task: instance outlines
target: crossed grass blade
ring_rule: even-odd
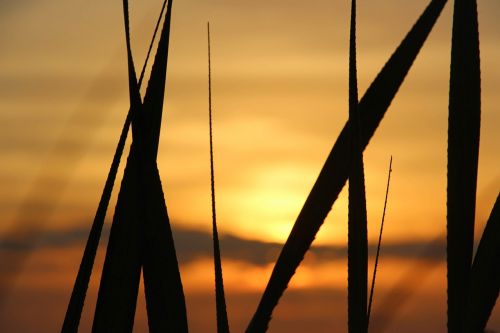
[[[93,267],[100,238],[107,210],[116,178],[121,158],[125,145],[132,117],[133,110],[132,103],[126,117],[112,162],[98,206],[87,242],[68,306],[62,328],[62,333],[68,333],[77,332]],[[138,83],[138,89],[141,85],[152,48],[167,1],[164,1],[156,25]],[[130,71],[130,64],[131,56],[129,31],[126,27],[127,58]],[[132,75],[133,74],[129,72],[129,89],[132,93],[133,88],[130,84],[134,82]],[[125,11],[125,23],[128,27],[128,15]]]
[[[351,7],[349,62],[349,113],[350,135],[350,157],[348,199],[348,332],[353,333],[367,332],[367,279],[368,257],[367,222],[367,216],[363,158],[361,146],[361,126],[358,105],[357,70],[356,61],[356,1],[352,0]]]
[[[248,327],[246,332],[263,332],[267,330],[273,311],[289,282],[310,246],[315,236],[343,187],[349,175],[350,148],[349,125],[346,124],[331,151],[300,213],[275,265],[270,279],[255,313]],[[362,135],[361,148],[365,148],[370,140],[402,83],[447,1],[443,0],[432,0],[428,6],[365,93],[358,106],[362,128]]]
[[[129,42],[128,50],[131,98],[132,105],[136,107],[132,123],[133,133],[133,141],[125,173],[111,230],[99,292],[93,328],[93,332],[106,332],[110,331],[131,332],[133,325],[141,265],[144,269],[144,279],[149,326],[151,332],[159,332],[171,329],[178,332],[187,331],[187,322],[184,298],[178,265],[160,179],[156,163],[165,85],[172,1],[169,1],[162,31],[145,98],[142,105],[135,77]],[[128,32],[127,1],[124,1],[125,21]]]
[[[147,311],[149,328],[151,332],[163,332],[167,331],[188,332],[186,308],[182,283],[171,229],[159,173],[156,161],[160,135],[164,99],[169,47],[172,6],[173,1],[169,0],[162,30],[144,99],[140,116],[135,119],[133,124],[137,124],[140,134],[138,142],[140,147],[137,151],[138,157],[143,157],[139,177],[141,182],[142,214],[143,221],[142,260]]]
[[[141,215],[141,197],[138,193],[141,189],[139,171],[141,167],[138,155],[137,138],[139,137],[137,121],[133,121],[132,125],[134,138],[128,158],[123,177],[111,228],[99,290],[92,329],[94,333],[115,331],[132,332],[141,270],[141,239],[136,236],[141,234],[142,230],[140,223]],[[128,1],[123,0],[124,19],[126,36],[130,107],[133,118],[137,119],[142,108],[142,104],[137,81],[130,43]]]

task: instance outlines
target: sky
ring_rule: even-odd
[[[215,331],[213,286],[209,232],[211,227],[208,128],[207,20],[211,27],[213,111],[217,210],[230,322],[235,331],[242,331],[254,312],[278,254],[330,150],[347,119],[349,1],[328,0],[303,1],[181,0],[174,1],[165,101],[158,164],[178,252],[188,308],[189,325],[193,332]],[[121,1],[0,0],[0,253],[4,261],[0,276],[5,292],[0,300],[0,329],[6,332],[51,332],[60,328],[86,239],[128,107],[127,70]],[[442,239],[446,228],[446,168],[448,96],[452,3],[448,3],[364,154],[370,242],[376,242],[382,212],[390,155],[394,158],[380,269],[374,305],[374,330],[392,332],[443,331],[446,324],[446,274]],[[346,290],[347,193],[345,188],[318,234],[314,250],[299,269],[274,316],[270,332],[300,332],[312,326],[315,332],[346,332]],[[499,156],[500,88],[500,4],[494,0],[478,1],[481,52],[482,106],[476,221],[476,240],[480,235],[500,188]],[[360,97],[429,1],[362,0],[358,2],[358,76]],[[137,71],[141,68],[161,4],[159,0],[130,1],[132,47]],[[85,311],[82,331],[89,330],[105,245],[103,239]],[[389,322],[384,316],[384,303],[390,305],[402,283],[413,283]],[[144,301],[138,305],[136,332],[145,331]],[[496,307],[489,327],[500,332],[500,311]],[[112,216],[119,185],[117,180],[107,219]]]

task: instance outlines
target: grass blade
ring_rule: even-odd
[[[367,272],[368,262],[367,217],[363,159],[361,144],[361,127],[358,109],[358,98],[356,56],[356,1],[352,0],[351,11],[350,38],[349,65],[349,113],[350,135],[350,161],[348,197],[349,202],[348,215],[348,332],[353,333],[367,332]]]
[[[463,332],[467,298],[469,294],[470,275],[473,251],[475,207],[480,127],[480,68],[477,8],[475,0],[456,0],[454,8],[452,38],[449,104],[448,135],[448,178],[447,201],[447,258],[448,280],[448,332]]]
[[[300,213],[275,265],[270,279],[254,316],[246,332],[266,332],[273,311],[290,280],[311,244],[315,236],[348,178],[350,157],[349,126],[346,124],[330,153]],[[362,138],[361,147],[366,147],[394,97],[446,3],[446,0],[432,0],[429,5],[373,82],[358,105],[362,127]]]
[[[488,321],[499,294],[500,284],[500,194],[498,195],[482,236],[475,256],[471,274],[471,283],[467,314],[467,327],[466,332],[484,332]]]
[[[162,332],[166,331],[187,332],[187,321],[184,296],[173,240],[159,175],[156,164],[156,155],[158,143],[165,85],[172,1],[168,1],[167,12],[149,82],[144,104],[137,107],[142,110],[134,112],[134,120],[132,124],[134,138],[120,193],[124,199],[118,203],[126,202],[124,206],[117,205],[117,212],[112,226],[94,321],[93,332],[106,332],[111,331],[128,332],[132,331],[141,264],[144,270],[144,280],[149,327],[151,332]],[[135,94],[131,89],[131,95],[140,96],[136,85]]]
[[[99,288],[98,298],[93,323],[92,332],[96,333],[115,332],[132,332],[140,276],[142,257],[142,237],[143,229],[141,224],[142,212],[140,190],[142,185],[138,177],[140,170],[140,161],[134,152],[138,146],[133,142],[131,152],[128,158],[111,227],[107,250]]]
[[[107,210],[116,178],[121,158],[125,145],[132,117],[132,108],[130,108],[121,132],[120,137],[105,184],[98,206],[87,242],[68,306],[61,331],[63,333],[77,333],[81,316],[96,254]],[[140,76],[138,86],[140,88],[153,44],[156,36],[158,27],[167,1],[164,1],[149,48]],[[129,49],[129,43],[127,38],[127,44]]]
[[[141,217],[141,203],[142,197],[140,193],[141,186],[140,175],[141,160],[138,156],[138,145],[133,142],[124,173],[113,220],[101,279],[92,329],[93,333],[108,332],[132,332],[140,277],[142,254],[142,227],[139,222]],[[142,106],[131,50],[130,41],[128,11],[128,0],[123,0],[128,62],[130,103],[133,117],[137,118]],[[135,120],[132,125],[135,137],[138,136]]]
[[[171,11],[173,0],[168,0],[167,11],[158,47],[144,99],[144,117],[145,131],[147,134],[148,145],[151,145],[151,151],[153,156],[157,155],[159,142],[164,98],[165,89],[170,32],[171,16]]]
[[[172,7],[173,0],[169,0],[167,10],[157,50],[144,100],[142,115],[138,118],[141,132],[140,139],[142,157],[144,161],[141,172],[141,178],[143,182],[143,193],[145,219],[144,224],[143,270],[149,328],[151,332],[164,332],[168,331],[181,332],[187,332],[188,328],[185,302],[182,283],[171,229],[159,174],[156,163],[162,118],[168,56]]]
[[[142,192],[145,198],[145,220],[143,270],[149,328],[150,332],[188,332],[186,309],[183,290],[174,243],[160,178],[156,164],[148,164],[143,170],[143,183],[146,190]]]
[[[391,175],[392,171],[392,157],[391,155],[389,166],[388,177],[384,204],[382,217],[379,235],[376,255],[372,280],[369,299],[367,317],[367,327],[369,327],[369,323],[371,312],[372,305],[373,301],[373,297],[377,271],[380,252],[384,223],[386,211],[390,182]]]
[[[225,298],[222,269],[220,250],[219,241],[216,218],[215,189],[214,164],[213,153],[213,142],[212,119],[211,79],[211,65],[210,42],[210,30],[209,23],[207,23],[208,51],[208,72],[209,102],[209,126],[210,148],[211,185],[212,223],[213,242],[214,260],[215,280],[216,304],[217,326],[217,333],[229,333],[229,326]]]
[[[153,36],[148,49],[144,66],[142,68],[138,84],[139,88],[140,88],[144,77],[146,66],[152,50],[153,44],[159,28],[163,14],[165,10],[167,4],[167,0],[164,0],[163,3],[159,16],[157,20],[153,34]]]

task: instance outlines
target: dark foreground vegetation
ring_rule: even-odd
[[[166,78],[172,6],[172,0],[164,2],[150,46],[151,51],[158,31],[163,21],[153,65],[144,97],[140,94],[146,63],[137,79],[130,43],[128,1],[123,0],[128,67],[130,107],[89,236],[61,332],[77,332],[104,221],[128,132],[132,126],[132,142],[114,214],[93,323],[92,332],[132,332],[141,272],[143,273],[149,328],[151,332],[188,332],[187,317],[183,289],[173,239],[156,160],[158,149]],[[348,120],[333,146],[278,258],[258,306],[246,332],[266,332],[274,310],[343,187],[349,179],[348,262],[348,329],[350,333],[370,332],[369,321],[376,273],[375,269],[368,294],[368,255],[366,203],[363,152],[369,143],[446,4],[447,0],[432,0],[373,81],[363,97],[358,98],[356,57],[356,1],[352,0],[349,61],[349,101]],[[454,0],[454,7],[450,75],[448,149],[447,220],[448,314],[448,333],[483,332],[498,297],[500,282],[500,205],[498,196],[475,254],[473,258],[475,203],[480,131],[481,89],[477,6],[475,0]],[[229,322],[225,303],[222,268],[216,218],[214,167],[213,162],[210,45],[209,34],[209,89],[210,159],[217,332],[229,332]],[[382,237],[381,226],[377,259]]]

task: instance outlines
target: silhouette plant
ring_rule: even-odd
[[[144,73],[144,67],[137,83],[130,42],[128,11],[128,0],[123,0],[127,55],[130,107],[85,250],[63,325],[62,332],[77,332],[79,322],[106,211],[130,124],[133,138],[114,215],[99,291],[92,332],[132,332],[141,271],[143,271],[149,329],[153,332],[188,332],[184,295],[174,244],[156,160],[158,151],[167,67],[172,1],[168,2],[162,30],[146,93],[142,102],[139,89]],[[367,231],[363,152],[377,128],[446,4],[447,0],[432,0],[359,101],[357,94],[356,61],[356,3],[352,0],[351,12],[349,66],[349,118],[333,147],[283,247],[247,332],[266,332],[274,310],[343,187],[349,178],[348,272],[348,332],[367,332],[376,272],[375,264],[369,305],[367,301]],[[473,261],[472,255],[480,122],[480,80],[479,41],[476,2],[472,0],[455,0],[451,57],[448,146],[447,250],[448,276],[448,329],[450,333],[483,332],[499,293],[500,281],[500,205],[498,196]],[[217,321],[218,332],[229,332],[222,275],[222,268],[216,219],[212,126],[210,34],[208,24],[208,35],[210,156],[213,236]],[[376,258],[378,262],[392,161],[391,157],[384,209]],[[159,19],[153,38],[160,24]]]
[[[214,262],[215,280],[216,305],[217,325],[217,329],[218,333],[229,333],[229,325],[228,321],[224,291],[222,269],[220,250],[219,241],[216,218],[215,186],[214,166],[213,149],[212,113],[211,73],[210,37],[210,27],[208,22],[207,24],[208,50],[208,74],[209,102],[209,129],[210,151],[211,188],[212,227],[213,239]]]
[[[351,0],[351,9],[349,64],[349,113],[350,135],[350,158],[348,200],[348,329],[349,333],[360,333],[367,332],[367,281],[368,259],[367,220],[363,157],[361,146],[361,125],[358,110],[358,98],[356,56],[356,0]]]
[[[499,293],[500,281],[498,264],[500,260],[500,225],[498,196],[480,241],[480,245],[473,262],[474,225],[480,130],[481,96],[480,62],[477,5],[475,0],[456,0],[454,5],[451,58],[448,131],[448,180],[447,203],[447,257],[448,279],[448,332],[483,332]]]
[[[246,332],[266,332],[273,311],[289,282],[310,246],[326,217],[348,178],[349,174],[350,148],[350,121],[344,127],[332,149],[305,203],[279,256],[260,302],[248,328]],[[428,6],[370,86],[358,104],[358,109],[361,126],[361,147],[363,151],[383,117],[441,12],[447,0],[432,0]]]
[[[369,324],[372,306],[376,277],[381,246],[383,230],[386,212],[390,182],[392,170],[392,155],[390,158],[389,166],[387,183],[385,197],[383,210],[380,229],[379,234],[376,253],[373,273],[372,280],[369,297],[367,315],[367,327],[369,327]]]
[[[111,229],[99,291],[93,327],[93,332],[105,332],[114,331],[127,332],[132,330],[141,268],[143,267],[144,283],[149,327],[152,332],[161,332],[172,330],[179,332],[187,331],[187,322],[183,292],[174,245],[159,175],[156,164],[165,85],[172,2],[168,2],[166,15],[143,104],[136,81],[128,31],[128,2],[124,0],[124,6],[129,72],[129,85],[131,105],[133,112],[132,128],[133,140]]]
[[[448,280],[448,329],[450,333],[463,332],[466,306],[469,293],[474,235],[474,223],[480,123],[480,77],[479,46],[477,13],[475,0],[455,0],[452,35],[449,104],[448,139],[448,180],[447,203],[447,258]]]
[[[166,14],[150,79],[143,104],[140,95],[130,45],[128,13],[128,1],[123,1],[129,77],[130,108],[110,175],[111,180],[105,189],[103,211],[96,220],[89,241],[81,265],[84,269],[83,294],[78,302],[76,317],[80,317],[83,300],[88,284],[102,223],[117,167],[127,134],[128,127],[132,117],[133,140],[113,220],[99,292],[92,332],[132,332],[141,266],[143,268],[149,328],[153,332],[162,332],[172,330],[179,332],[187,331],[187,322],[183,292],[171,231],[156,163],[165,85],[171,15],[172,1],[168,2]],[[79,325],[71,308],[71,301],[68,310],[71,326],[63,325],[63,331],[76,331]],[[89,263],[91,268],[85,268]]]
[[[94,219],[73,289],[63,324],[62,331],[64,333],[77,332],[92,270],[107,210],[111,196],[118,169],[125,145],[132,117],[132,106],[128,112],[124,125],[123,125],[119,140],[105,184]],[[138,83],[138,89],[141,86],[154,41],[164,12],[167,1],[164,0],[154,31]],[[127,30],[127,46],[129,49],[129,35]]]

